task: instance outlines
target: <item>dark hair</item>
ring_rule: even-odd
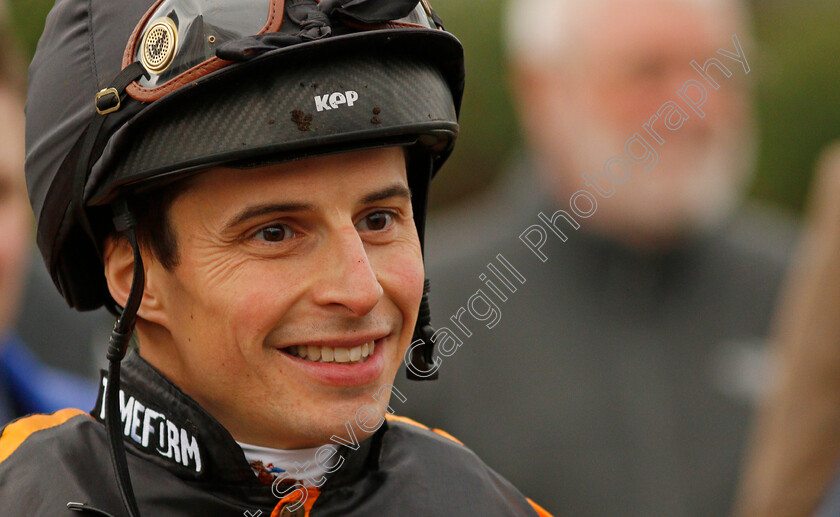
[[[166,270],[170,270],[178,265],[179,259],[177,235],[173,227],[170,215],[171,206],[175,200],[189,190],[192,184],[192,177],[187,177],[175,182],[158,187],[153,190],[132,196],[130,203],[131,208],[137,220],[136,232],[138,244],[142,250],[150,251]]]

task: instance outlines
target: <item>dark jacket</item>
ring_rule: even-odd
[[[281,505],[300,495],[291,494],[279,501],[269,485],[261,484],[232,436],[198,404],[136,354],[131,354],[123,364],[120,402],[130,474],[142,515],[159,517],[193,515],[229,516],[234,517],[280,515]],[[453,515],[510,516],[539,515],[527,499],[463,445],[404,418],[389,419],[371,438],[351,447],[338,446],[345,461],[320,489],[308,489],[306,516],[388,516]],[[90,415],[78,410],[62,410],[51,415],[33,415],[8,424],[0,437],[0,516],[39,516],[76,515],[65,509],[68,502],[82,503],[116,516],[124,515],[110,462],[106,431],[101,419],[102,394]],[[91,510],[77,515],[104,515]]]

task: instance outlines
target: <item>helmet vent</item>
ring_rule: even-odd
[[[141,59],[144,66],[148,71],[157,74],[162,72],[167,69],[172,62],[177,46],[177,29],[174,23],[167,17],[162,17],[152,23],[143,38],[141,46]]]

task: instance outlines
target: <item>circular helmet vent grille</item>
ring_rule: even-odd
[[[173,59],[177,45],[177,29],[173,22],[167,17],[157,19],[150,25],[143,38],[140,51],[142,64],[150,72],[158,74],[164,71],[171,63]]]

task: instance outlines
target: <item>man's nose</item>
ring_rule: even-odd
[[[349,227],[338,231],[328,239],[328,245],[321,251],[327,256],[323,262],[324,266],[313,289],[313,296],[316,303],[325,306],[343,306],[355,315],[361,316],[371,311],[379,301],[383,294],[383,290],[369,261],[364,244],[355,228]]]

